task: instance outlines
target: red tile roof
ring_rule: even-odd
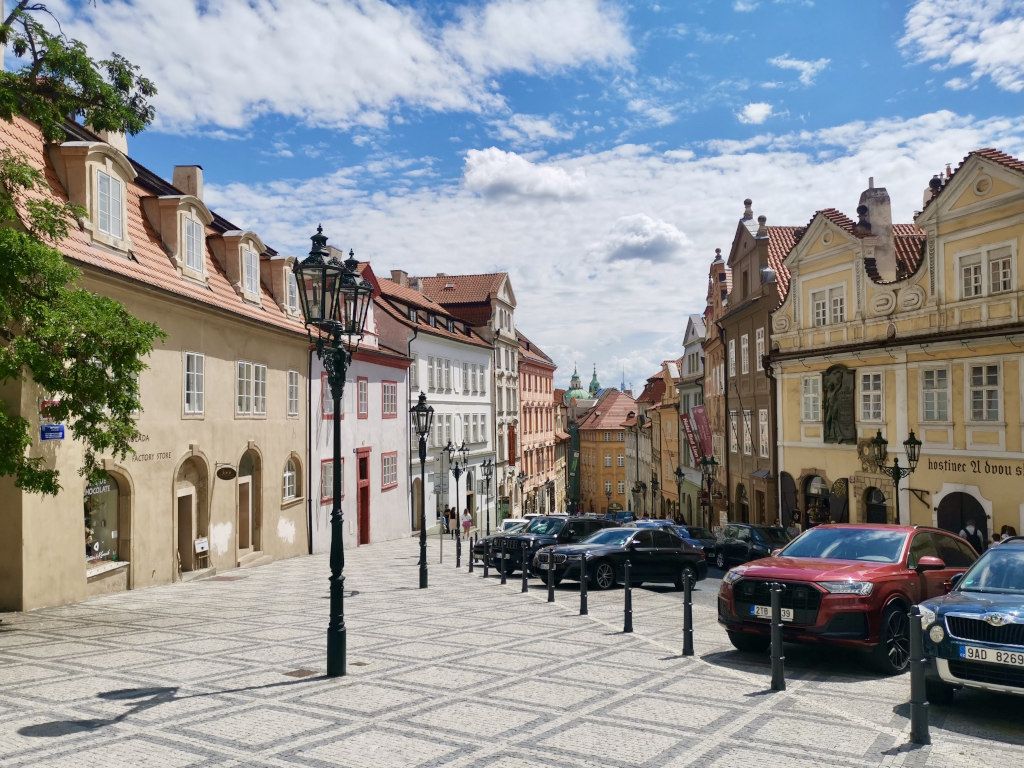
[[[768,259],[769,265],[775,273],[780,302],[785,299],[788,292],[790,277],[790,271],[783,261],[796,243],[798,228],[789,226],[767,226],[769,236]]]
[[[579,430],[617,430],[622,428],[629,412],[635,409],[635,400],[616,389],[607,389],[595,404],[579,422]]]
[[[424,295],[441,304],[463,304],[486,303],[495,297],[508,273],[501,273],[466,275],[443,275],[431,277],[421,277]]]
[[[640,396],[636,400],[636,402],[643,402],[656,403],[660,402],[664,394],[666,386],[664,380],[659,374],[648,379],[644,389]]]
[[[955,170],[948,179],[943,179],[943,185],[938,194],[929,199],[922,208],[926,209],[941,194],[948,184],[950,179],[958,172],[971,157],[975,155],[986,159],[1018,172],[1024,172],[1024,161],[994,148],[982,148],[971,152],[963,158]]]
[[[180,274],[163,248],[160,237],[151,226],[143,211],[141,198],[177,193],[143,186],[154,176],[148,170],[132,161],[139,174],[135,181],[126,184],[126,232],[132,243],[132,258],[92,245],[87,232],[72,228],[59,247],[67,258],[84,266],[97,269],[214,307],[262,324],[270,324],[302,335],[306,333],[303,322],[285,314],[261,281],[261,305],[244,301],[234,289],[207,244],[205,258],[208,283],[204,284],[185,278]],[[44,170],[51,196],[63,204],[68,198],[47,155],[38,128],[27,120],[17,117],[11,122],[0,120],[0,144],[24,155],[33,167]],[[215,219],[214,224],[206,229],[207,236],[215,236],[232,229],[241,229],[222,219]]]
[[[523,334],[517,330],[516,333],[519,343],[519,353],[526,359],[547,366],[554,368],[554,361],[549,357]]]
[[[406,288],[389,279],[382,278],[377,280],[381,290],[380,296],[375,298],[375,305],[389,316],[408,328],[416,328],[418,332],[487,348],[492,346],[469,327],[464,328],[464,321],[456,318],[442,307],[413,289]],[[423,311],[418,313],[415,321],[411,319],[406,308],[411,306]],[[447,323],[449,319],[455,320],[454,331],[448,331]],[[438,318],[438,325],[432,326],[429,322],[430,314]]]

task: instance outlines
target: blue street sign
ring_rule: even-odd
[[[41,440],[63,440],[65,437],[65,429],[63,424],[44,424],[40,426],[40,434]]]

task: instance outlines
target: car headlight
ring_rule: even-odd
[[[740,567],[729,570],[722,579],[725,584],[732,585],[744,575],[746,568]]]
[[[829,581],[817,582],[817,584],[831,594],[840,594],[866,596],[870,595],[874,586],[871,581]]]
[[[931,609],[923,605],[919,605],[921,626],[923,630],[927,631],[929,626],[936,622],[936,613]]]

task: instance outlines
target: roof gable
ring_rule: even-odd
[[[966,215],[983,208],[990,208],[998,198],[1010,199],[1024,192],[1024,162],[1012,156],[994,149],[979,149],[968,154],[935,196],[931,198],[914,220],[918,227],[925,227],[943,214]]]

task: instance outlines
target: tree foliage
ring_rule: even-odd
[[[132,451],[131,441],[139,436],[134,417],[140,408],[137,378],[156,342],[166,336],[156,325],[136,319],[118,302],[74,286],[82,275],[57,250],[70,225],[87,212],[51,197],[43,173],[6,148],[0,154],[0,384],[30,379],[59,402],[46,412],[50,418],[67,425],[75,439],[84,443],[85,455],[81,475],[97,475],[99,455],[108,454],[122,459]],[[95,65],[80,42],[49,34],[28,12],[46,9],[22,1],[0,29],[0,39],[7,41],[19,55],[30,54],[30,63],[17,73],[0,73],[0,118],[9,121],[18,113],[36,122],[48,140],[63,140],[65,116],[80,115],[93,127],[137,134],[154,115],[146,100],[155,91],[149,81],[135,75],[135,68],[120,57]],[[60,490],[58,472],[30,453],[35,437],[29,422],[15,409],[0,403],[0,474],[13,476],[19,488],[54,495]]]

